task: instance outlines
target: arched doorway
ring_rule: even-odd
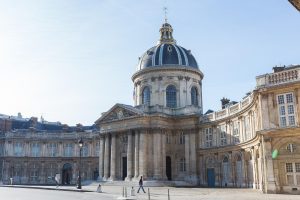
[[[171,158],[172,157],[168,156],[166,158],[166,175],[168,179],[168,180],[172,180],[172,173],[171,162]]]
[[[67,163],[63,165],[62,174],[62,185],[69,185],[71,183],[72,175],[72,165],[69,163]]]
[[[206,160],[207,172],[206,171],[207,175],[207,186],[210,187],[215,187],[215,160],[213,156],[209,156]]]

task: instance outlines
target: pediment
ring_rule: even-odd
[[[141,111],[131,106],[122,104],[117,104],[114,106],[108,111],[101,116],[95,123],[98,124],[102,122],[107,122],[112,121],[121,120],[132,117],[137,116],[141,114]]]

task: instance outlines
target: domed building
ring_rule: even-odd
[[[142,175],[146,186],[155,185],[173,185],[188,186],[253,188],[268,193],[285,193],[300,194],[300,129],[299,125],[300,113],[300,65],[295,65],[274,67],[272,72],[256,77],[256,87],[238,103],[225,98],[222,99],[222,109],[218,111],[209,110],[203,114],[202,90],[203,74],[200,70],[196,60],[191,51],[177,44],[173,37],[173,27],[166,21],[160,29],[160,37],[156,46],[150,48],[140,57],[136,71],[132,77],[134,88],[134,106],[119,104],[115,105],[98,119],[93,126],[81,126],[71,127],[58,123],[51,123],[43,120],[40,122],[35,118],[26,119],[21,116],[15,117],[0,114],[0,179],[3,184],[9,184],[12,179],[14,184],[55,184],[53,177],[56,173],[61,174],[61,184],[76,184],[79,170],[83,181],[99,180],[104,182],[123,181],[135,186]],[[78,145],[79,138],[85,144]]]
[[[202,90],[202,84],[203,74],[200,70],[196,60],[191,51],[178,45],[173,37],[173,27],[168,23],[164,23],[160,29],[160,38],[156,46],[150,48],[140,57],[136,71],[131,78],[134,84],[134,106],[117,104],[99,118],[95,123],[100,129],[99,177],[103,181],[113,181],[117,180],[136,181],[143,175],[146,185],[158,185],[162,184],[177,185],[198,185],[212,187],[248,187],[261,190],[267,193],[280,193],[285,192],[297,194],[300,189],[300,159],[299,104],[300,92],[299,65],[274,67],[274,72],[256,77],[257,87],[245,96],[242,101],[238,102],[222,99],[222,110],[214,112],[210,110],[203,115]]]
[[[196,172],[196,138],[197,126],[199,117],[202,113],[202,84],[203,74],[199,69],[198,65],[191,51],[177,45],[173,37],[173,27],[168,23],[164,23],[160,29],[160,38],[157,45],[148,50],[140,57],[136,73],[132,77],[134,85],[134,107],[126,105],[117,104],[95,122],[100,128],[100,147],[102,154],[100,154],[99,173],[103,180],[138,180],[141,175],[148,181],[188,181],[195,184],[199,181]]]

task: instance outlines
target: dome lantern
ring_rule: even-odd
[[[159,39],[158,44],[166,43],[171,44],[175,44],[176,42],[173,37],[172,32],[173,34],[173,30],[172,27],[169,23],[165,22],[160,29],[160,41]]]

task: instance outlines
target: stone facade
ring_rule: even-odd
[[[199,69],[191,52],[177,45],[172,35],[173,30],[170,24],[165,23],[160,30],[161,36],[158,45],[148,50],[140,60],[138,70],[132,77],[134,88],[134,106],[117,104],[103,114],[95,123],[97,131],[51,133],[9,131],[1,135],[0,141],[1,177],[3,183],[8,183],[10,176],[19,184],[49,184],[54,182],[51,178],[56,173],[64,174],[62,183],[71,184],[76,182],[79,161],[77,140],[82,137],[86,145],[83,150],[82,172],[84,180],[91,180],[97,178],[101,181],[138,181],[142,175],[146,184],[151,185],[167,184],[172,185],[196,185],[212,187],[246,187],[261,190],[266,193],[290,193],[299,194],[300,186],[300,131],[299,127],[300,111],[300,81],[299,77],[300,65],[285,67],[275,67],[274,72],[256,77],[257,84],[255,89],[239,102],[229,102],[221,111],[203,113],[202,92],[202,84],[203,74]]]
[[[10,178],[13,178],[13,184],[55,184],[54,177],[57,172],[61,175],[61,184],[75,184],[78,176],[79,160],[79,153],[78,138],[82,138],[84,141],[84,146],[82,150],[82,160],[81,164],[82,180],[97,180],[98,175],[99,137],[97,133],[76,132],[68,133],[60,133],[38,132],[28,130],[24,131],[19,130],[17,131],[11,131],[1,134],[0,144],[1,172],[1,179],[4,184],[10,184]]]

